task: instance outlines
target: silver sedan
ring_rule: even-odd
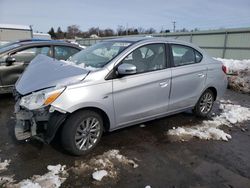
[[[227,81],[224,65],[210,57],[201,49],[191,44],[185,42],[163,38],[133,38],[120,38],[102,42],[92,46],[74,55],[67,61],[60,61],[41,55],[37,56],[32,62],[16,84],[16,95],[17,101],[15,110],[17,121],[15,130],[17,139],[21,140],[35,137],[49,144],[60,128],[62,146],[70,153],[76,155],[86,154],[98,144],[104,131],[111,131],[169,115],[192,109],[195,115],[205,118],[210,112],[216,99],[223,95],[227,85]]]

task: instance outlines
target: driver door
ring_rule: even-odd
[[[122,61],[120,65],[124,63],[129,64],[135,65],[137,69],[137,73],[133,75],[129,75],[114,79],[113,80],[113,96],[115,112],[116,121],[116,125],[119,127],[126,125],[132,124],[166,113],[169,101],[170,88],[171,74],[171,69],[167,69],[167,62],[166,49],[165,44],[149,44],[135,50],[130,54]]]

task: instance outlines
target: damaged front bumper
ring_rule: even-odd
[[[15,135],[18,141],[19,140],[26,140],[31,138],[35,138],[46,143],[50,143],[53,139],[57,131],[60,126],[65,120],[67,116],[67,114],[56,111],[52,112],[49,112],[49,107],[42,108],[37,110],[28,110],[23,108],[19,105],[19,101],[18,100],[15,106],[16,121],[15,130]]]

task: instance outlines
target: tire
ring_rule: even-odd
[[[214,93],[209,89],[207,89],[201,96],[198,101],[196,105],[193,110],[194,114],[199,117],[202,117],[203,118],[208,116],[212,109],[214,102],[215,98],[214,97]]]
[[[61,134],[61,142],[64,149],[71,154],[76,155],[84,155],[90,152],[99,142],[101,138],[103,131],[103,120],[100,114],[99,114],[94,111],[87,110],[83,110],[72,114],[66,121],[63,127]]]

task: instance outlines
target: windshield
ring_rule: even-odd
[[[110,42],[103,42],[96,44],[81,51],[69,58],[69,62],[70,61],[78,65],[80,65],[84,67],[88,67],[101,68],[109,62],[120,53],[130,45],[131,45],[131,43],[122,41],[123,42],[112,41],[108,41]]]

